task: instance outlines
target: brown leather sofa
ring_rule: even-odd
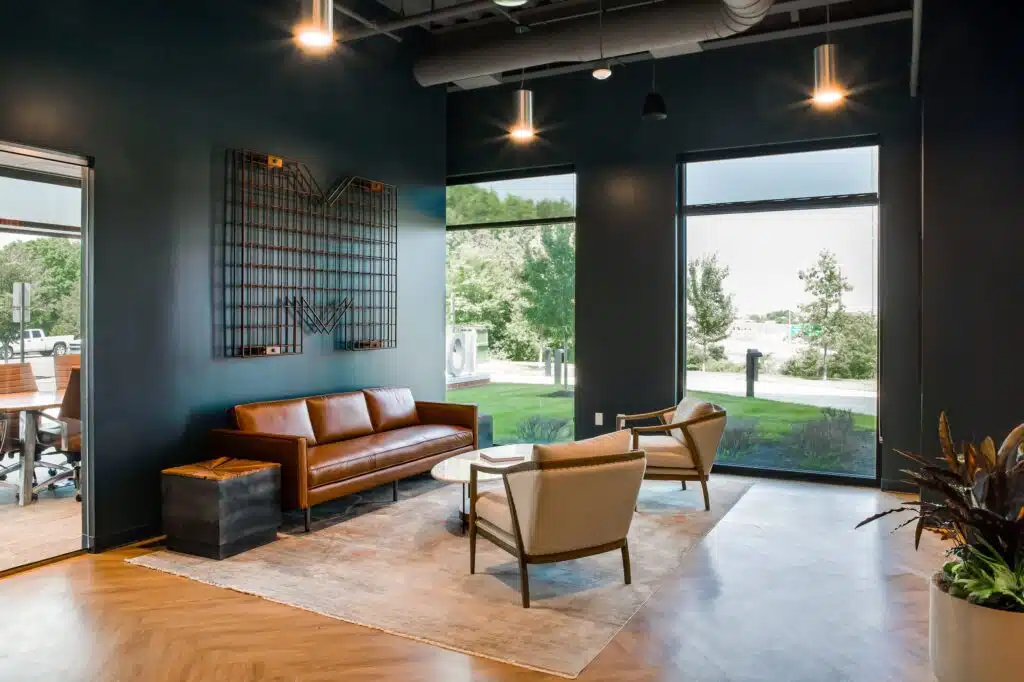
[[[478,449],[477,407],[473,405],[416,401],[408,388],[376,388],[344,393],[239,405],[231,409],[235,428],[213,430],[212,443],[216,455],[281,463],[282,508],[304,510],[307,532],[310,524],[310,507],[320,503],[427,471],[435,464],[456,454]]]

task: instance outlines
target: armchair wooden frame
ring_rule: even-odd
[[[645,480],[680,480],[684,489],[687,481],[696,481],[701,483],[706,510],[710,511],[710,502],[707,484],[709,474],[705,472],[703,461],[690,429],[693,425],[718,418],[727,419],[727,413],[721,406],[713,404],[714,412],[687,420],[673,423],[667,421],[676,410],[675,406],[650,412],[630,415],[617,415],[616,425],[618,429],[626,428],[627,422],[656,418],[660,419],[663,423],[658,425],[630,427],[633,450],[639,450],[639,438],[641,434],[669,433],[675,429],[680,429],[683,434],[686,447],[693,460],[693,469],[680,469],[678,472],[664,467],[649,467],[644,476]]]
[[[469,519],[470,573],[475,575],[476,549],[476,539],[478,534],[518,559],[521,584],[522,604],[525,609],[530,607],[529,587],[527,565],[550,563],[570,560],[617,550],[621,550],[625,585],[631,584],[631,573],[627,537],[597,546],[576,549],[571,551],[547,554],[529,554],[525,551],[518,517],[508,478],[510,474],[529,471],[580,468],[589,466],[642,459],[646,456],[642,451],[631,451],[623,454],[589,457],[563,461],[543,462],[529,461],[509,467],[496,467],[473,463],[470,468],[469,496],[470,502]],[[501,474],[507,498],[514,532],[515,545],[477,524],[476,506],[478,483],[478,473]]]

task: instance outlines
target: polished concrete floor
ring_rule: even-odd
[[[927,536],[921,551],[914,553],[910,531],[889,535],[892,524],[853,530],[858,519],[900,500],[877,491],[800,483],[760,481],[685,559],[678,573],[658,591],[579,678],[586,681],[659,680],[678,682],[933,682],[927,663],[927,578],[942,560],[942,546]],[[123,558],[145,551],[136,549],[77,558],[0,580],[0,680],[176,681],[383,680],[460,682],[466,680],[553,680],[557,678],[441,649],[215,587],[125,564]]]

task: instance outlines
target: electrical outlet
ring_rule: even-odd
[[[603,413],[596,411],[594,421],[595,426],[603,426]]]

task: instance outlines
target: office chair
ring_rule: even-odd
[[[51,422],[49,426],[44,426],[37,431],[37,440],[40,452],[47,455],[62,454],[66,457],[67,465],[52,465],[46,462],[39,466],[51,467],[51,477],[33,487],[33,495],[42,489],[55,490],[56,484],[69,478],[73,478],[76,491],[76,500],[81,502],[81,417],[80,368],[73,368],[70,372],[69,379],[57,418],[44,414],[40,415],[41,420]],[[55,474],[53,468],[57,469]]]

